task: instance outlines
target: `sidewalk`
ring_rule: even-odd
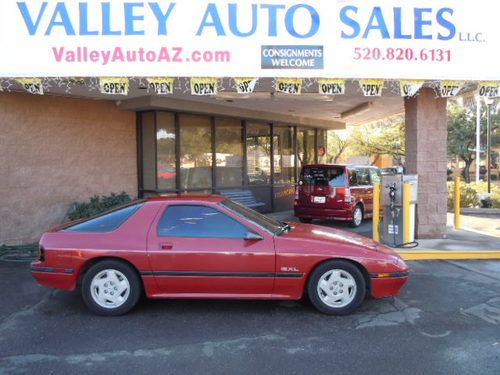
[[[453,230],[453,215],[448,214],[447,234],[445,239],[423,239],[417,240],[419,244],[417,247],[409,249],[400,249],[396,250],[406,259],[495,259],[500,259],[500,218],[493,216],[482,217],[462,215],[462,229],[458,230]],[[340,229],[370,237],[372,236],[372,225],[371,220],[367,220],[360,228],[351,228],[343,223],[332,221],[317,221],[313,223],[330,227]],[[294,222],[298,222],[297,218],[293,216],[293,211],[285,211],[269,214],[269,216],[281,221]]]

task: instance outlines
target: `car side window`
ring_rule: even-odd
[[[164,212],[158,224],[157,231],[159,237],[186,237],[209,238],[244,238],[249,230],[247,227],[222,212],[207,206],[191,205],[170,205]]]
[[[124,223],[136,212],[144,205],[142,204],[135,204],[112,211],[79,223],[63,230],[66,232],[95,233],[103,233],[115,230]]]
[[[358,171],[355,169],[350,169],[349,172],[349,184],[351,187],[356,186],[358,186]]]
[[[380,170],[376,169],[371,169],[369,170],[370,174],[370,178],[371,184],[372,185],[376,183],[380,183]]]
[[[359,185],[363,186],[370,185],[370,181],[368,169],[363,168],[359,170],[357,175],[358,177],[358,185]]]

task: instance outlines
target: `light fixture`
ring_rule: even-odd
[[[374,102],[370,101],[369,102],[365,102],[358,105],[352,108],[341,113],[340,118],[344,119],[355,115],[359,115],[368,111],[373,107],[373,103]]]

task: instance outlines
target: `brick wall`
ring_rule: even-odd
[[[434,89],[420,89],[418,96],[405,99],[406,133],[406,174],[418,174],[417,238],[442,238],[446,233],[447,193],[446,179],[447,175],[447,122],[446,99],[436,97]]]
[[[0,243],[12,244],[38,240],[41,233],[50,227],[60,223],[72,202],[86,199],[95,194],[105,194],[124,190],[135,197],[137,192],[135,113],[118,111],[113,101],[98,101],[50,96],[39,96],[22,93],[12,93],[0,92]]]

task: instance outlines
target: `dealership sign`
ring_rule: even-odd
[[[500,3],[496,1],[412,0],[367,1],[363,0],[258,0],[242,1],[226,0],[142,1],[112,0],[1,0],[0,5],[0,77],[132,77],[248,77],[343,78],[473,80],[500,81],[497,52],[500,41],[497,18],[500,13]]]

